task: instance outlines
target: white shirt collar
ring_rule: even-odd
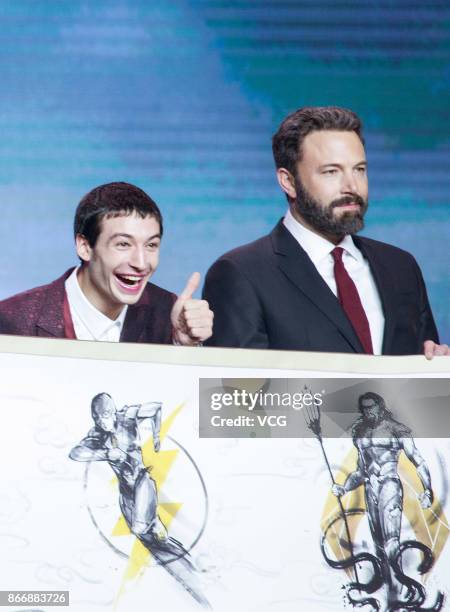
[[[127,310],[127,305],[125,305],[117,319],[113,320],[106,316],[95,307],[92,304],[86,297],[81,288],[78,281],[77,274],[80,267],[77,267],[70,275],[65,282],[65,288],[74,325],[76,335],[78,339],[106,340],[110,338],[111,333],[119,339],[124,322]]]
[[[339,246],[343,248],[345,252],[350,255],[358,261],[362,261],[363,258],[361,253],[354,243],[351,235],[346,235],[338,245],[335,245],[323,237],[308,229],[294,218],[289,208],[283,220],[284,225],[306,252],[313,263],[317,267],[326,258],[330,255],[335,246]]]

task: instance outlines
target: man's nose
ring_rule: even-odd
[[[129,263],[132,267],[138,270],[145,270],[147,263],[146,258],[146,254],[144,249],[139,247],[135,247],[130,254]]]
[[[359,190],[355,175],[352,170],[348,170],[343,173],[342,178],[341,189],[342,193],[348,193],[359,194]]]

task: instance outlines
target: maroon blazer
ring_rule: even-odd
[[[64,304],[65,298],[65,281],[74,269],[70,269],[61,277],[49,284],[34,288],[6,299],[0,302],[0,334],[65,338]],[[135,304],[128,307],[120,338],[120,342],[134,342],[168,344],[172,344],[172,328],[170,317],[172,307],[176,299],[175,295],[151,283],[148,283],[139,301]]]

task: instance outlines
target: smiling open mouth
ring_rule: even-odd
[[[131,290],[136,290],[141,287],[142,283],[145,279],[145,276],[128,274],[129,275],[115,273],[115,277],[118,281],[119,285],[126,289]]]

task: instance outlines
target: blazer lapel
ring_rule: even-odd
[[[64,312],[65,281],[72,271],[73,267],[63,275],[48,286],[36,324],[39,336],[51,336],[61,338],[65,338],[65,328],[63,312]]]
[[[271,233],[271,237],[274,251],[277,255],[278,266],[281,270],[300,291],[327,317],[332,321],[356,352],[363,353],[363,348],[351,324],[340,305],[338,300],[321,276],[308,256],[295,239],[285,227],[281,220]]]
[[[392,274],[392,269],[383,260],[371,242],[359,237],[354,236],[353,240],[368,261],[372,273],[381,299],[385,321],[382,352],[384,354],[389,353],[391,346],[395,329],[396,317],[398,310],[397,289]]]

